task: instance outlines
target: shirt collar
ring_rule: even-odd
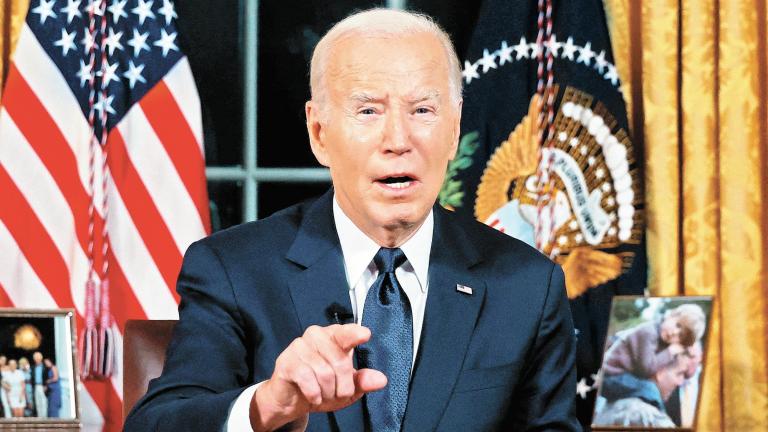
[[[333,203],[333,213],[335,226],[338,234],[345,264],[347,280],[351,290],[356,285],[373,259],[380,246],[359,229],[344,212],[339,205],[334,194]],[[413,236],[400,246],[418,280],[422,292],[426,292],[426,286],[434,224],[433,213],[431,208],[428,216]]]

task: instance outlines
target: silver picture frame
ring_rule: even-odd
[[[0,430],[77,430],[81,428],[80,384],[77,357],[75,311],[71,309],[34,309],[0,308],[0,396]],[[19,391],[19,379],[23,376],[23,396]]]

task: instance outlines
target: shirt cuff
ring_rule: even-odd
[[[255,392],[262,383],[261,382],[246,388],[231,405],[224,432],[253,432],[250,421],[250,404]]]

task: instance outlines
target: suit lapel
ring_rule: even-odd
[[[474,277],[468,269],[480,260],[480,255],[462,229],[454,222],[448,221],[451,217],[444,209],[435,206],[435,226],[429,264],[429,288],[417,362],[412,377],[407,408],[403,426],[403,431],[423,431],[436,429],[446,407],[461,368],[485,294],[485,282]],[[472,295],[457,291],[457,283],[472,288]]]
[[[335,315],[340,312],[342,322],[346,312],[351,317],[352,309],[349,294],[349,287],[346,278],[343,258],[333,219],[331,190],[313,204],[304,215],[295,239],[287,255],[288,259],[305,268],[289,281],[289,289],[302,332],[312,325],[326,326],[337,322]],[[345,431],[363,430],[363,415],[360,401],[332,414],[340,430]]]
[[[460,371],[485,294],[485,283],[474,276],[468,269],[480,261],[480,255],[464,232],[441,207],[435,206],[435,227],[430,255],[429,288],[418,356],[411,382],[408,405],[403,425],[403,431],[434,430],[443,414]],[[342,254],[333,219],[331,190],[311,206],[303,217],[295,240],[286,257],[305,269],[289,281],[290,292],[302,331],[312,325],[324,326],[335,323],[334,311],[352,311]],[[360,400],[349,407],[330,414],[340,431],[355,431],[364,429],[362,405]],[[473,288],[471,295],[455,290],[458,284]]]

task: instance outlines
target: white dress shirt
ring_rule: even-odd
[[[680,398],[680,409],[681,427],[691,427],[693,426],[696,409],[697,399],[699,391],[699,383],[701,368],[700,365],[693,376],[685,380],[678,389]]]
[[[373,259],[380,247],[377,243],[360,230],[343,211],[334,196],[333,203],[334,223],[338,234],[343,255],[346,275],[355,323],[361,324],[367,291],[379,275]],[[434,223],[431,209],[422,226],[400,247],[408,260],[396,270],[395,274],[410,303],[412,313],[413,333],[413,353],[412,366],[418,349],[423,322],[428,286],[428,270]],[[252,432],[249,416],[250,402],[260,382],[245,389],[232,404],[225,428],[226,432]]]

